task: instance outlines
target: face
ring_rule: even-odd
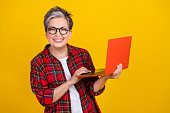
[[[59,29],[58,29],[56,33],[52,35],[52,33],[51,35],[47,29],[46,36],[46,37],[51,46],[56,48],[60,48],[66,46],[66,45],[68,41],[71,37],[72,33],[72,31],[69,31],[65,34],[64,35],[60,34]],[[68,25],[67,20],[62,17],[57,17],[52,19],[51,19],[48,24],[48,29],[49,27],[62,28],[60,27],[68,28]]]

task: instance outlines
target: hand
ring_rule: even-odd
[[[80,67],[82,68],[77,69],[73,75],[69,80],[71,83],[73,85],[80,81],[83,77],[75,77],[78,75],[85,73],[91,72],[91,71],[84,67]]]
[[[122,66],[121,62],[118,66],[117,64],[117,68],[114,73],[106,76],[103,76],[107,79],[115,79],[119,77],[122,71]]]

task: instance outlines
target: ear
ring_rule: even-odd
[[[72,30],[70,30],[69,35],[69,40],[71,38],[72,34]]]

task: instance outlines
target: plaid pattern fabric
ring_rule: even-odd
[[[57,87],[66,82],[64,71],[61,64],[59,60],[52,55],[49,50],[50,44],[47,44],[44,49],[44,50],[34,57],[31,61],[31,65],[30,78],[31,88],[36,97],[41,105],[46,107],[45,108],[44,113],[71,113],[71,109],[70,96],[69,90],[57,101],[54,103],[52,103],[54,90]],[[96,96],[100,94],[104,91],[105,87],[99,91],[98,92],[94,92],[93,86],[94,82],[98,79],[98,77],[94,77],[90,78],[87,77],[82,79],[77,83],[76,82],[75,87],[80,95],[81,105],[84,113],[99,113],[101,112],[97,104],[95,97]],[[96,70],[95,69],[90,56],[87,50],[69,45],[70,44],[67,44],[68,50],[69,52],[67,62],[71,76],[73,75],[75,71],[83,66],[92,71]]]

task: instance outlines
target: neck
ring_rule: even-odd
[[[55,57],[58,59],[60,59],[68,56],[68,50],[67,45],[64,46],[59,48],[53,47],[55,46],[50,46],[49,49],[50,53]]]

